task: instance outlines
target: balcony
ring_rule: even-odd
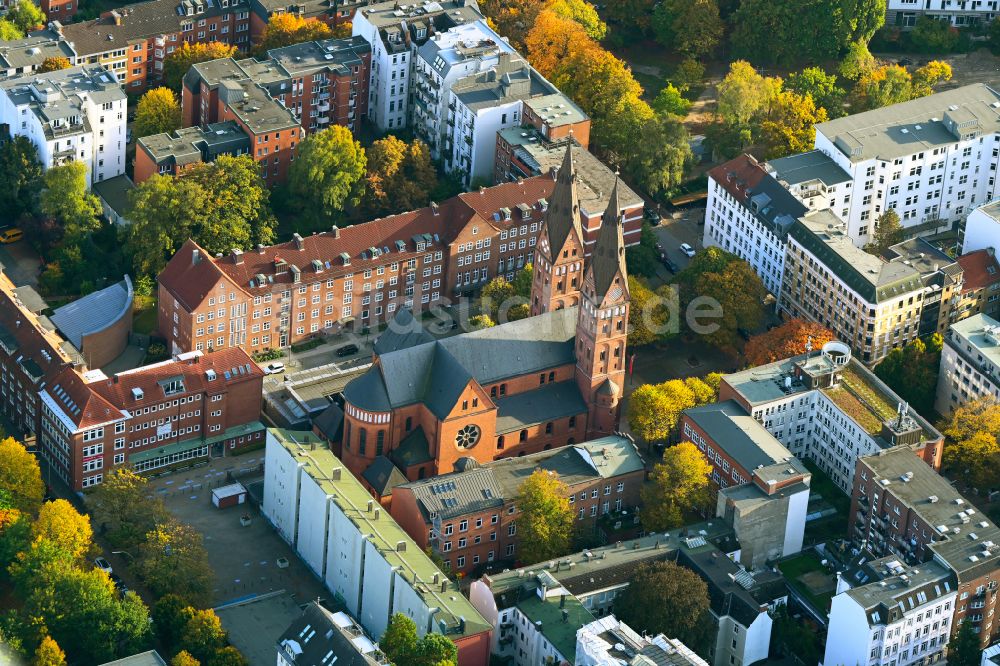
[[[323,125],[327,124],[331,121],[328,117],[324,116],[321,116],[316,119],[316,120],[319,124]]]
[[[318,107],[319,112],[322,113],[328,112],[330,109],[330,104],[327,102],[322,102]]]

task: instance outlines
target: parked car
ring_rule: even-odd
[[[679,269],[675,263],[670,260],[666,253],[661,252],[660,257],[661,262],[667,270],[671,273],[677,273]]]
[[[109,574],[109,575],[113,573],[113,569],[109,563],[105,558],[101,557],[97,557],[94,561],[96,568],[97,568]]]
[[[655,210],[651,208],[647,207],[644,210],[644,214],[646,218],[650,223],[654,225],[658,225],[661,221],[661,215]]]
[[[686,243],[682,243],[679,248],[681,252],[685,254],[686,256],[690,258],[695,256],[696,252],[690,245]]]
[[[20,228],[14,227],[9,227],[0,231],[0,243],[5,244],[13,243],[20,240],[23,236],[23,232]]]
[[[344,357],[352,355],[359,351],[359,347],[355,344],[352,343],[341,347],[336,350],[336,355],[339,357]]]
[[[285,370],[285,365],[281,362],[272,362],[263,368],[265,375],[271,375],[283,373]]]
[[[120,595],[125,596],[130,590],[127,585],[119,575],[112,573],[108,575],[115,586]]]

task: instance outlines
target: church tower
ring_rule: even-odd
[[[577,305],[579,301],[579,292],[583,278],[584,238],[581,224],[576,175],[570,145],[567,149],[544,218],[534,251],[530,312],[532,316],[547,312]]]
[[[623,232],[624,217],[619,204],[618,185],[616,181],[601,224],[595,245],[584,272],[576,333],[576,378],[582,395],[589,405],[587,438],[593,438],[613,433],[618,427],[621,398],[624,390],[629,301]]]

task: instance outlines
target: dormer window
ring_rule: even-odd
[[[163,390],[165,396],[169,396],[184,392],[185,389],[182,376],[169,379],[158,382]]]
[[[510,221],[512,217],[511,210],[506,207],[500,209],[503,220]]]

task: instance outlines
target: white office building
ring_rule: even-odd
[[[78,160],[87,167],[88,185],[123,174],[125,169],[126,127],[126,97],[113,73],[100,65],[85,65],[52,72],[0,81],[0,122],[9,125],[11,134],[27,137],[35,146],[44,169]]]
[[[415,622],[419,636],[431,632],[441,633],[459,645],[460,663],[468,663],[462,649],[466,641],[485,656],[487,624],[458,589],[436,566],[330,451],[325,442],[313,433],[269,429],[266,442],[265,469],[262,513],[329,590],[343,601],[348,611],[372,637],[381,637],[393,613],[403,613]]]
[[[933,560],[909,569],[893,556],[871,561],[847,576],[838,578],[838,593],[832,600],[823,666],[858,664],[869,666],[903,666],[930,664],[943,660],[949,637],[958,588],[952,571]]]
[[[978,314],[954,324],[949,328],[942,350],[935,408],[940,414],[949,415],[958,407],[980,398],[992,397],[1000,401],[1000,322],[984,314]]]
[[[1000,201],[993,201],[977,208],[970,213],[965,223],[962,250],[963,255],[982,249],[992,249],[995,255],[1000,251]]]
[[[764,166],[747,153],[711,170],[708,175],[708,194],[703,241],[705,247],[716,246],[734,254],[748,262],[759,276],[770,293],[779,295],[783,276],[787,232],[798,217],[808,209],[767,172]]]
[[[815,148],[827,156],[850,176],[850,185],[831,201],[830,210],[847,224],[846,232],[854,244],[861,247],[869,241],[879,215],[890,208],[895,210],[904,226],[912,235],[925,235],[948,229],[965,218],[975,207],[996,197],[998,189],[996,174],[1000,144],[1000,94],[984,84],[972,84],[898,104],[840,118],[816,125]]]
[[[495,65],[501,52],[517,55],[511,46],[487,25],[486,20],[476,20],[433,35],[417,49],[414,71],[413,86],[412,122],[414,132],[427,143],[434,158],[439,158],[444,150],[446,136],[450,135],[451,128],[446,122],[447,115],[448,93],[456,81]]]
[[[382,131],[406,127],[410,120],[411,111],[409,103],[417,51],[433,34],[446,32],[457,26],[484,20],[474,0],[427,1],[408,4],[393,1],[376,3],[357,9],[352,24],[352,34],[363,37],[371,46],[372,52],[368,118]]]

